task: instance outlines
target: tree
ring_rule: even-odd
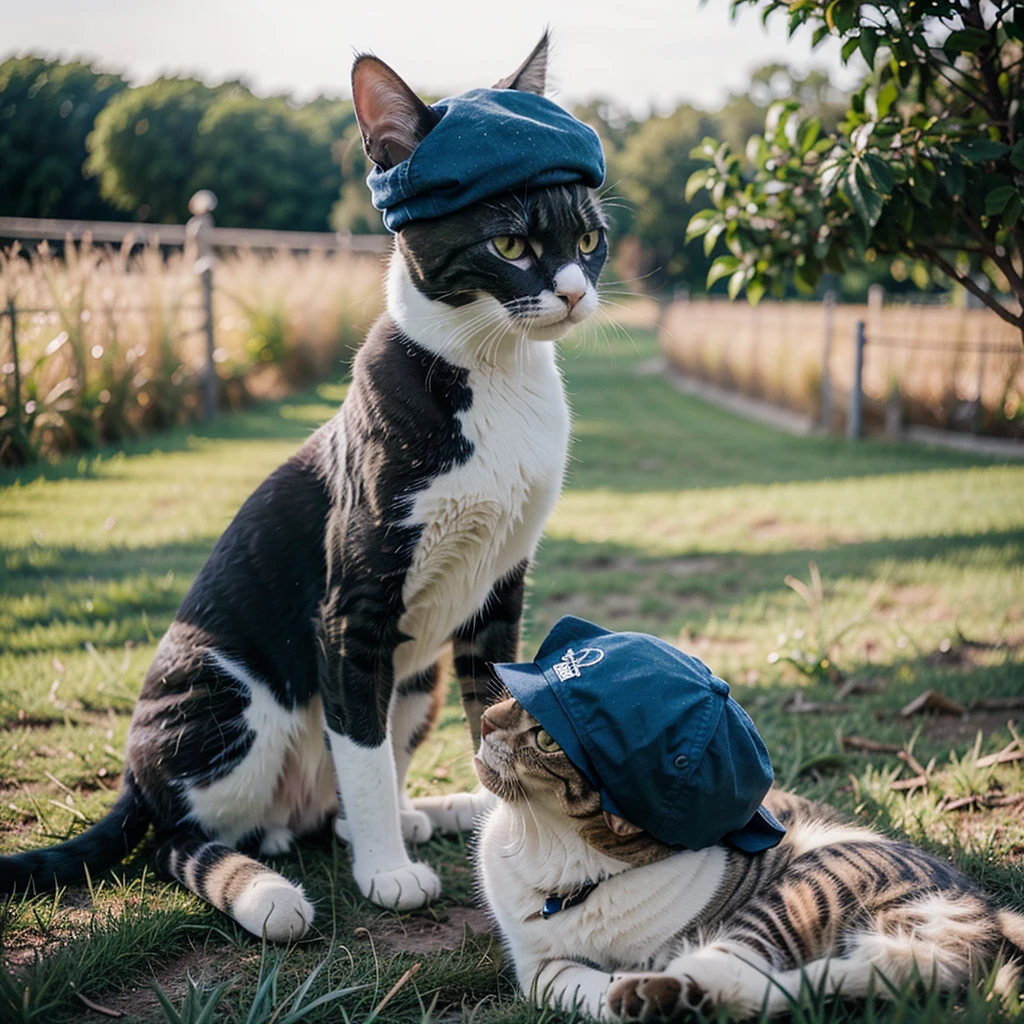
[[[742,157],[728,144],[708,137],[696,151],[707,165],[689,180],[688,197],[707,191],[713,208],[694,215],[687,237],[705,236],[709,252],[721,238],[730,252],[717,258],[708,273],[709,284],[728,276],[731,297],[743,291],[755,303],[767,290],[779,295],[790,277],[804,292],[813,289],[824,269],[840,271],[847,262],[884,254],[923,262],[964,287],[1024,334],[1024,104],[1024,11],[1015,0],[732,0],[733,11],[746,5],[788,13],[790,31],[812,25],[816,44],[830,36],[840,38],[845,61],[860,52],[871,72],[853,97],[835,135],[824,132],[820,118],[806,115],[798,98],[776,102],[768,110],[763,135],[750,138]]]
[[[303,116],[302,109],[293,108],[282,98],[261,99],[246,93],[228,93],[214,100],[199,122],[193,146],[194,162],[186,190],[189,194],[200,188],[210,188],[218,195],[217,223],[226,226],[318,231],[326,230],[333,200],[338,192],[340,175],[337,165],[332,162],[329,120]]]
[[[78,62],[61,63],[33,56],[11,58],[0,64],[0,215],[18,216],[78,218],[85,219],[110,217],[114,211],[101,199],[96,183],[84,177],[82,168],[87,156],[86,141],[96,117],[110,99],[126,88],[121,76],[97,72],[91,65]]]
[[[194,189],[194,147],[200,122],[217,97],[225,92],[240,94],[249,92],[236,82],[214,89],[192,78],[161,78],[147,85],[127,90],[113,99],[97,116],[94,130],[87,142],[90,154],[86,167],[88,173],[98,176],[101,195],[116,208],[132,213],[139,220],[178,224],[188,217],[188,201]],[[244,159],[252,159],[252,153],[244,153]]]

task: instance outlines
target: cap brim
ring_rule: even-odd
[[[761,852],[777,845],[786,834],[786,830],[762,804],[746,826],[725,835],[724,841],[743,852],[753,854]]]
[[[490,669],[511,694],[543,727],[558,743],[572,762],[588,777],[593,784],[597,784],[589,758],[584,749],[567,714],[559,702],[543,672],[534,662],[490,664]]]

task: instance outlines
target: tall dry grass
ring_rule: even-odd
[[[15,301],[21,400],[16,408],[9,318],[0,316],[0,357],[6,388],[0,395],[0,464],[10,464],[126,438],[199,417],[206,342],[194,251],[164,255],[155,246],[133,253],[129,242],[119,250],[68,242],[60,258],[44,245],[29,256],[15,249],[0,253],[0,304]],[[381,308],[381,264],[375,256],[346,254],[237,253],[219,257],[214,268],[214,321],[220,404],[232,405],[254,394],[278,393],[337,372]]]
[[[1019,333],[986,310],[931,306],[893,305],[871,308],[865,305],[841,305],[834,308],[828,365],[834,396],[834,427],[843,426],[853,377],[855,323],[865,322],[867,339],[863,377],[868,428],[880,428],[885,422],[886,404],[896,392],[904,422],[954,429],[979,429],[996,435],[1024,435],[1024,352]],[[663,316],[659,337],[665,355],[683,372],[819,419],[826,329],[824,306],[802,302],[763,302],[757,307],[715,299],[672,303]],[[1004,351],[981,354],[981,346],[999,347]]]

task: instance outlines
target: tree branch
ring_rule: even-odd
[[[988,292],[977,284],[970,276],[962,274],[937,251],[927,246],[919,245],[907,251],[919,254],[925,259],[935,265],[949,277],[961,285],[998,315],[1001,319],[1020,330],[1024,343],[1024,315],[1015,315]]]
[[[1024,307],[1024,280],[1018,274],[1013,265],[1011,255],[1001,256],[997,253],[994,241],[987,236],[979,224],[972,218],[965,213],[962,207],[958,207],[959,216],[972,234],[982,247],[986,256],[991,259],[1006,277],[1015,296]]]

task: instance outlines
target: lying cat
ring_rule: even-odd
[[[738,1018],[786,1012],[804,984],[847,997],[890,994],[880,975],[896,986],[916,977],[945,990],[984,977],[1001,956],[995,990],[1006,994],[1018,983],[1024,963],[1024,916],[994,907],[974,884],[950,866],[912,846],[842,821],[833,809],[772,789],[763,802],[788,828],[779,845],[752,855],[721,844],[694,851],[670,847],[602,810],[600,794],[526,709],[510,698],[484,711],[483,740],[475,764],[480,781],[502,801],[484,819],[477,845],[478,885],[507,943],[523,993],[540,1005],[573,1007],[602,1020],[668,1021],[714,1015],[719,1006]]]
[[[607,255],[604,217],[592,189],[604,172],[597,135],[543,97],[547,57],[546,35],[518,70],[495,87],[447,100],[447,112],[425,105],[385,63],[361,56],[353,69],[354,104],[367,152],[377,165],[370,184],[396,176],[408,186],[410,158],[446,131],[439,163],[451,175],[472,156],[466,180],[477,192],[440,191],[381,203],[398,232],[387,284],[387,312],[374,325],[355,359],[351,389],[339,413],[254,491],[217,543],[156,651],[131,722],[122,792],[107,818],[56,848],[0,858],[0,893],[63,884],[117,863],[154,825],[162,870],[254,932],[281,941],[304,934],[314,916],[301,888],[246,854],[279,854],[338,810],[337,833],[351,844],[354,877],[362,893],[382,906],[407,909],[439,895],[439,881],[428,865],[411,860],[403,840],[425,841],[434,829],[466,829],[488,795],[409,801],[403,789],[410,758],[433,724],[446,681],[441,666],[450,647],[473,734],[488,697],[484,662],[515,659],[518,643],[525,573],[562,484],[569,434],[569,416],[553,343],[597,308],[596,282]],[[550,167],[542,143],[508,157],[493,148],[508,123],[518,127],[512,141],[551,138],[567,148]],[[486,194],[502,173],[508,192]],[[478,162],[489,140],[491,167]]]

